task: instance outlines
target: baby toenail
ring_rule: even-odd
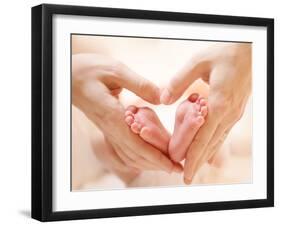
[[[137,107],[132,105],[130,105],[127,109],[127,111],[131,112],[132,114],[137,112]]]
[[[130,117],[128,117],[124,120],[129,124],[131,124],[133,122],[133,118],[129,116]]]
[[[206,105],[206,100],[205,99],[201,99],[200,102],[201,105]]]
[[[129,116],[133,115],[131,111],[126,111],[125,114],[125,116]]]
[[[203,117],[204,115],[204,118],[207,114],[207,106],[203,106],[201,109],[201,113]]]
[[[196,93],[194,93],[190,95],[188,99],[189,101],[194,102],[198,101],[198,99],[199,95]]]

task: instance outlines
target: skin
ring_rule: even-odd
[[[169,143],[169,150],[168,148],[170,158],[174,161],[178,162],[182,161],[185,157],[186,152],[186,148],[190,145],[200,127],[204,124],[207,113],[207,103],[205,99],[198,96],[198,94],[191,94],[188,99],[183,101],[177,108],[174,129],[173,134]]]
[[[182,170],[181,166],[175,164],[162,152],[144,141],[137,135],[131,132],[124,120],[125,109],[117,98],[123,88],[130,90],[143,99],[153,104],[159,104],[159,89],[153,84],[140,76],[131,70],[125,65],[109,57],[96,54],[78,54],[72,56],[72,96],[73,104],[77,107],[92,121],[96,124],[99,129],[103,132],[105,139],[112,147],[111,151],[104,153],[111,158],[107,158],[112,167],[127,173],[128,169],[137,173],[141,170],[163,170],[167,172],[178,171]]]
[[[156,113],[150,108],[146,107],[142,107],[130,106],[126,109],[125,116],[125,120],[128,125],[134,133],[138,134],[141,138],[155,147],[161,150],[165,153],[169,154],[169,157],[175,162],[179,162],[184,159],[186,152],[185,147],[189,146],[199,128],[203,125],[207,112],[206,100],[197,94],[192,94],[178,106],[176,114],[175,121],[174,131],[172,137],[168,132],[159,119]]]
[[[191,144],[187,149],[184,170],[184,180],[186,184],[190,184],[195,174],[206,161],[211,161],[213,156],[220,148],[229,132],[233,126],[241,117],[243,113],[249,96],[251,91],[251,44],[230,44],[222,48],[216,47],[206,51],[194,58],[186,65],[182,69],[170,82],[168,86],[162,91],[160,100],[164,104],[171,104],[175,102],[194,81],[200,78],[209,84],[208,113],[204,124],[197,133]]]
[[[168,154],[168,146],[170,138],[171,137],[169,133],[163,125],[157,115],[151,108],[147,107],[142,107],[130,106],[126,109],[125,116],[125,120],[128,125],[135,134],[137,134],[144,140],[160,150],[165,153]]]

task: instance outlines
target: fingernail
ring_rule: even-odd
[[[193,175],[193,174],[192,170],[188,170],[186,175],[185,176],[185,180],[192,181]]]
[[[184,182],[186,185],[190,185],[192,181],[193,180],[190,180],[186,178],[184,178]]]
[[[161,95],[160,100],[161,103],[164,104],[170,104],[171,100],[171,94],[166,88]]]

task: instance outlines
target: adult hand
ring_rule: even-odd
[[[199,130],[190,146],[187,149],[186,159],[184,169],[184,180],[186,184],[190,184],[195,174],[202,165],[202,164],[211,159],[222,144],[227,135],[233,126],[242,116],[246,103],[251,91],[251,44],[228,44],[222,48],[216,47],[197,56],[189,63],[171,80],[169,86],[161,93],[161,102],[165,104],[170,104],[176,101],[193,82],[200,78],[209,84],[208,111],[205,123]]]
[[[123,88],[126,88],[145,100],[153,104],[160,104],[159,89],[152,83],[138,75],[123,64],[115,60],[108,57],[95,54],[78,54],[72,56],[72,96],[73,104],[85,113],[85,115],[97,125],[103,133],[105,137],[115,150],[110,152],[112,163],[120,167],[126,165],[136,170],[164,170],[170,173],[173,169],[178,171],[182,169],[175,165],[159,150],[144,141],[137,135],[131,132],[124,120],[124,109],[117,97]]]

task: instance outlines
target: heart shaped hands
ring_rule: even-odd
[[[187,184],[191,183],[193,177],[203,163],[211,159],[222,144],[225,138],[233,126],[241,117],[251,91],[251,44],[234,44],[204,52],[192,60],[174,77],[161,95],[157,87],[131,70],[125,65],[113,59],[95,54],[83,54],[72,57],[72,91],[73,103],[89,117],[101,130],[114,149],[111,164],[118,169],[129,167],[129,169],[159,169],[167,171],[181,171],[179,166],[167,158],[167,150],[174,161],[180,161],[185,155],[184,177]],[[123,88],[127,89],[153,104],[170,104],[175,102],[194,81],[200,78],[209,84],[208,107],[208,115],[205,100],[199,97],[192,96],[179,106],[172,138],[163,127],[154,112],[146,108],[130,108],[125,111],[120,101],[116,98]]]

